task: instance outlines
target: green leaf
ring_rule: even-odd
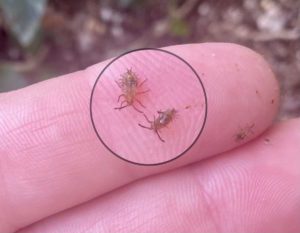
[[[28,85],[28,83],[23,75],[17,72],[11,67],[3,65],[0,64],[0,92],[5,92],[17,89],[24,87]]]
[[[34,39],[36,34],[40,27],[40,22],[45,10],[47,0],[0,0],[0,8],[2,8],[4,18],[11,31],[17,39],[22,46],[25,47],[29,46]]]
[[[189,35],[190,33],[190,28],[186,21],[185,21],[182,19],[176,18],[172,18],[170,22],[170,33],[175,36],[181,37],[185,37]]]

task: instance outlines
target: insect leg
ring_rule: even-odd
[[[143,108],[147,108],[137,99],[136,100]]]
[[[150,127],[145,126],[140,124],[137,124],[141,127],[147,129],[152,130],[152,128]]]
[[[119,110],[120,110],[124,108],[129,106],[130,105],[126,105],[124,106],[113,108]]]
[[[149,89],[145,90],[147,91],[137,92],[136,95],[138,95],[143,94],[149,92],[151,90]]]
[[[139,87],[140,87],[148,80],[146,79],[142,81],[138,86]]]
[[[147,122],[151,124],[152,123],[145,114],[143,114]]]
[[[155,132],[158,136],[161,141],[164,142],[166,141],[162,139],[158,132],[158,130],[155,130]]]
[[[138,109],[132,104],[132,106],[134,109],[140,113],[144,113],[142,111]]]
[[[117,103],[118,102],[119,102],[121,97],[123,96],[124,97],[126,95],[122,94],[120,95],[119,95]]]
[[[117,81],[115,81],[119,88],[121,88],[121,86],[119,82]]]
[[[123,107],[123,103],[127,102],[125,101],[126,100],[122,101],[120,107],[116,107],[113,109],[118,109],[119,110],[124,108],[130,105],[128,104],[124,106]]]

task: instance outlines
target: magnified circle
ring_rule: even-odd
[[[207,99],[205,89],[199,76],[190,64],[176,54],[160,49],[145,48],[127,52],[113,59],[100,73],[93,87],[90,102],[90,113],[92,124],[97,136],[106,148],[120,159],[138,165],[159,165],[172,161],[186,153],[197,141],[205,125],[207,114]]]

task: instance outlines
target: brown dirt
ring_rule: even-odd
[[[280,83],[282,90],[282,105],[280,113],[280,118],[288,118],[300,115],[300,4],[299,0],[242,0],[238,1],[208,0],[167,1],[151,0],[138,1],[134,0],[111,1],[107,0],[100,1],[96,0],[80,1],[75,2],[70,0],[61,1],[57,0],[50,0],[42,24],[42,31],[33,49],[28,51],[21,48],[10,36],[0,15],[0,65],[9,67],[18,74],[18,79],[24,79],[24,82],[10,81],[9,88],[0,85],[0,91],[6,91],[62,74],[78,70],[131,49],[142,47],[159,47],[173,44],[205,42],[209,41],[238,43],[249,47],[261,53],[271,65]],[[2,80],[12,76],[1,73]]]

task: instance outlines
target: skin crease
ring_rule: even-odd
[[[141,167],[128,164],[111,155],[99,142],[90,125],[88,102],[92,85],[99,72],[107,62],[95,65],[85,70],[34,85],[20,90],[0,95],[0,131],[1,135],[0,150],[0,188],[0,210],[0,232],[12,232],[46,217],[87,201],[143,177],[156,174],[189,164],[234,148],[257,136],[270,126],[278,108],[278,86],[270,69],[261,57],[248,49],[233,44],[201,44],[176,46],[166,48],[186,59],[199,72],[204,72],[203,82],[207,90],[209,102],[209,120],[200,139],[186,155],[170,164],[156,167]],[[293,198],[290,205],[285,207],[290,220],[297,229],[296,221],[293,223],[295,210],[299,210],[299,192],[293,190],[299,174],[287,182],[288,186],[283,189],[270,188],[264,200],[272,204],[274,195],[282,197],[284,190],[292,190]],[[236,143],[235,136],[239,131],[240,124],[248,124],[255,120],[255,132],[240,143]],[[174,187],[181,181],[175,170],[160,179]],[[153,214],[156,214],[155,210],[161,211],[158,200],[153,202],[140,195],[136,202],[143,206],[145,201],[154,204]],[[190,210],[186,209],[188,216],[203,214],[201,207],[189,205]],[[173,231],[168,229],[179,218],[171,215],[163,229]],[[130,195],[124,195],[120,189],[109,194],[116,195],[125,202]],[[106,225],[99,222],[98,226],[107,231],[114,232],[117,226]],[[203,218],[199,224],[211,224],[213,228],[201,228],[215,230],[213,226],[225,224],[221,222],[213,224]],[[147,193],[151,192],[134,183],[136,191],[132,193]],[[254,227],[258,220],[252,212],[248,225]],[[102,211],[107,219],[115,211],[107,207]],[[282,207],[275,200],[272,214]],[[298,164],[296,160],[288,159],[285,166]],[[247,198],[243,192],[239,194],[237,185],[236,198]],[[247,184],[247,179],[242,177],[240,188]],[[147,225],[149,231],[160,225]],[[194,186],[189,179],[190,175],[187,175],[187,183],[191,183],[187,188]],[[214,175],[213,165],[207,173]],[[275,170],[273,175],[281,177],[281,173]],[[193,224],[184,224],[180,227],[193,227]],[[216,212],[223,205],[215,204]],[[203,193],[199,188],[195,188],[194,195],[198,192]],[[198,224],[192,229],[187,228],[188,231],[196,231]],[[126,226],[118,221],[118,227]],[[122,189],[131,189],[129,184]],[[154,179],[152,186],[158,187]],[[85,213],[79,217],[85,220]],[[108,193],[102,198],[110,198]],[[276,215],[276,223],[281,224]],[[227,229],[225,225],[218,229]],[[223,215],[227,216],[225,207]],[[253,230],[263,229],[259,226]],[[227,193],[226,189],[219,193]],[[142,137],[148,137],[146,132]],[[58,225],[60,220],[54,220]],[[237,158],[245,155],[241,153]],[[212,160],[219,160],[218,156]],[[256,201],[252,199],[252,206]],[[271,170],[270,164],[266,167]],[[144,183],[141,179],[138,184]],[[265,179],[269,178],[268,172]],[[168,200],[162,196],[163,200]],[[154,221],[155,217],[150,217]]]

